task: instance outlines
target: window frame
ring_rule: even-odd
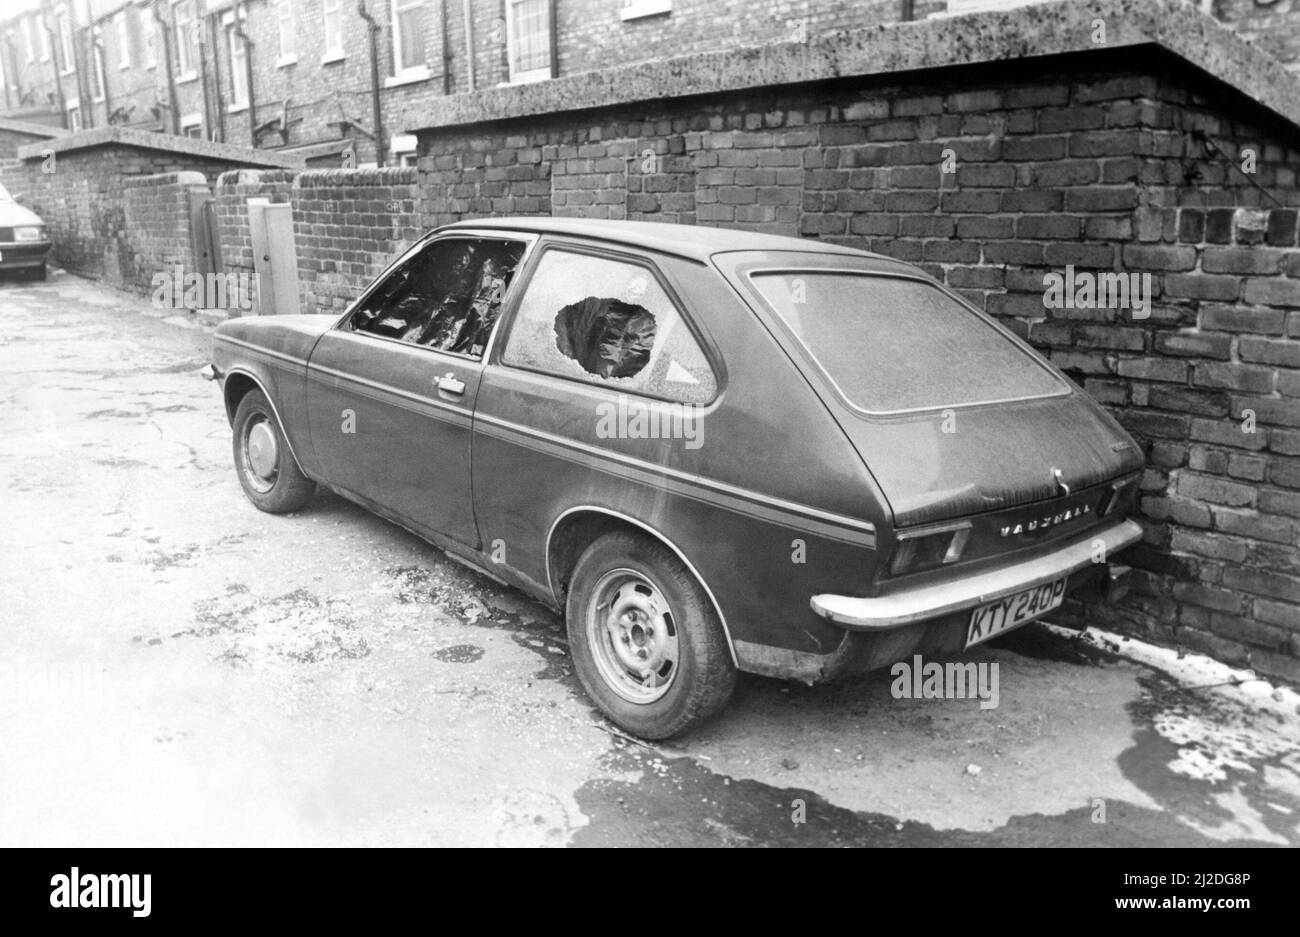
[[[36,43],[34,30],[44,30],[44,25],[38,13],[22,17],[22,30],[24,50],[24,64],[30,65],[36,61]]]
[[[91,49],[90,57],[91,61],[91,89],[92,103],[98,104],[106,101],[107,89],[107,73],[105,56],[102,44],[102,39],[98,39],[92,34],[90,43]]]
[[[174,80],[179,84],[194,80],[198,78],[193,36],[194,25],[196,21],[194,0],[171,0],[172,28],[176,75]],[[188,16],[183,25],[177,14],[182,7],[186,8]],[[187,60],[182,68],[182,49]]]
[[[80,98],[71,98],[66,101],[65,113],[67,117],[68,128],[70,132],[78,132],[84,128],[84,124],[81,111]]]
[[[701,407],[712,407],[724,393],[727,373],[717,346],[690,313],[681,298],[681,293],[658,263],[645,255],[586,242],[549,237],[544,239],[526,273],[527,277],[519,291],[517,300],[509,310],[503,310],[494,338],[499,349],[489,348],[495,355],[490,363],[505,368],[584,387],[596,388],[615,395],[631,395],[660,402]],[[704,402],[688,402],[658,395],[641,390],[602,383],[597,376],[591,381],[504,361],[504,353],[513,334],[518,314],[518,308],[546,254],[551,251],[574,253],[642,267],[652,276],[691,335],[712,373],[714,381],[714,395]]]
[[[249,49],[247,40],[239,37],[237,30],[241,25],[232,18],[222,20],[225,31],[227,60],[229,64],[230,100],[227,109],[227,113],[237,113],[246,110],[249,105],[250,89],[248,85],[247,65]],[[243,94],[242,99],[239,93],[242,84]],[[240,55],[236,54],[236,49],[240,49]]]
[[[119,70],[128,70],[132,65],[131,34],[129,19],[131,8],[127,6],[122,8],[120,15],[117,19],[117,36],[119,48]]]
[[[1069,396],[1073,393],[1072,387],[1035,349],[992,316],[977,308],[953,290],[923,275],[902,272],[865,270],[861,268],[828,266],[824,267],[756,262],[737,269],[736,273],[780,331],[783,339],[796,351],[803,362],[803,369],[817,376],[832,393],[837,400],[856,414],[875,420],[913,416],[918,414],[996,406]],[[863,407],[850,398],[803,339],[797,335],[754,280],[755,276],[783,275],[846,275],[915,281],[937,290],[963,307],[978,320],[1012,342],[1035,365],[1060,385],[1058,392],[971,402],[952,403],[888,410],[874,410]]]
[[[322,49],[321,64],[327,64],[343,60],[346,56],[344,45],[343,14],[343,0],[321,0]],[[332,16],[337,24],[337,46],[329,47],[330,33],[329,22]]]
[[[546,66],[515,72],[513,51],[518,41],[515,25],[514,9],[523,3],[536,2],[538,0],[505,0],[507,80],[511,84],[523,84],[554,79],[555,52],[553,18],[554,13],[552,0],[541,0],[546,14],[545,39],[548,52],[548,58]]]
[[[61,78],[73,74],[76,70],[75,52],[72,33],[71,14],[67,6],[61,6],[56,13],[56,20],[60,53],[63,57],[62,68],[58,73]]]
[[[296,13],[292,0],[276,0],[275,7],[277,30],[277,53],[276,68],[296,64],[298,60],[296,34]],[[289,42],[286,49],[286,37]]]
[[[391,86],[428,79],[432,75],[428,66],[427,43],[425,45],[425,56],[417,65],[402,67],[398,64],[403,36],[400,25],[400,13],[413,9],[418,10],[427,6],[424,0],[389,0],[390,16],[390,45],[392,56],[392,74],[385,82],[386,86]]]
[[[419,240],[400,255],[380,273],[335,322],[331,329],[345,334],[418,349],[485,368],[494,350],[507,315],[511,313],[521,293],[520,285],[531,270],[531,260],[539,235],[506,230],[478,229],[457,229],[453,231],[435,232]],[[478,240],[516,241],[525,244],[514,275],[502,300],[501,309],[480,357],[436,348],[400,339],[352,329],[345,327],[353,315],[399,268],[443,240]]]

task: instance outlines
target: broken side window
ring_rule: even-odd
[[[649,269],[637,264],[551,248],[543,254],[524,294],[501,359],[506,364],[683,403],[708,403],[716,394],[716,381],[707,359],[682,317]]]
[[[480,358],[500,312],[500,307],[523,252],[522,242],[468,238],[438,239],[391,274],[348,320],[350,329]]]

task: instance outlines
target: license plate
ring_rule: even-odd
[[[1063,577],[1058,579],[1011,595],[977,608],[971,613],[966,644],[967,648],[980,643],[1027,622],[1056,608],[1063,602],[1067,578]]]

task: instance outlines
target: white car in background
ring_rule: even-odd
[[[44,222],[37,214],[19,204],[4,186],[0,184],[0,271],[17,270],[30,273],[34,278],[44,280],[46,275],[46,257],[52,245],[46,237]]]

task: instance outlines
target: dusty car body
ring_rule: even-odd
[[[47,238],[44,222],[37,214],[19,204],[4,187],[0,185],[0,271],[15,270],[27,273],[39,279],[44,279],[46,274],[46,258],[52,245]]]
[[[1105,411],[1014,335],[909,264],[847,248],[776,236],[660,224],[523,218],[460,223],[432,232],[403,255],[343,314],[230,319],[214,335],[213,375],[222,383],[240,481],[255,504],[269,511],[297,510],[319,483],[416,533],[455,557],[565,613],[578,676],[599,707],[619,725],[650,738],[678,733],[722,707],[738,670],[811,682],[889,664],[913,653],[953,654],[1050,612],[1070,590],[1096,583],[1116,593],[1125,573],[1112,556],[1141,535],[1128,513],[1136,496],[1141,451]]]

